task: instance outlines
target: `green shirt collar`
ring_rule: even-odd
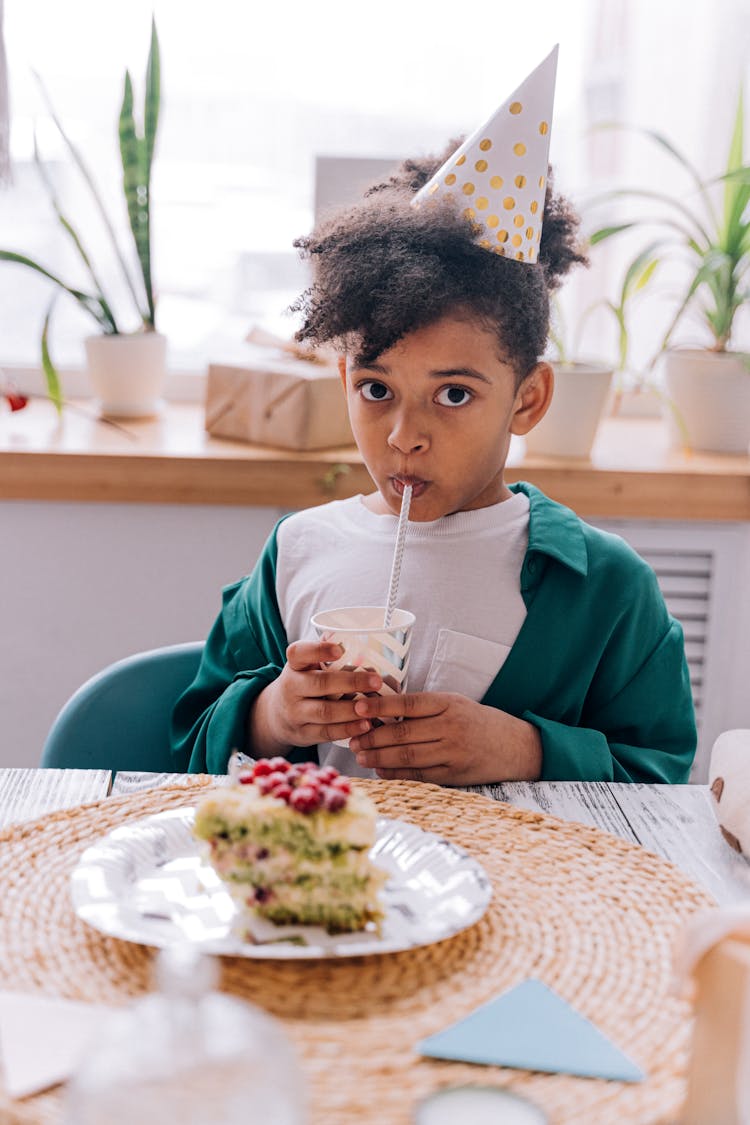
[[[538,552],[554,558],[581,575],[586,577],[588,570],[588,555],[584,533],[580,519],[572,510],[550,499],[536,487],[524,481],[519,481],[507,486],[512,493],[523,492],[528,498],[530,503],[528,553]]]

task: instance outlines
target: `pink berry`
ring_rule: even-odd
[[[339,776],[333,780],[330,784],[333,789],[338,790],[345,794],[351,794],[351,784],[349,780],[343,776]]]
[[[303,786],[308,786],[315,789],[319,789],[321,786],[321,782],[315,773],[313,773],[308,770],[302,774],[299,780],[299,784]]]
[[[247,773],[243,773],[238,776],[238,780],[240,784],[244,785],[248,785],[253,783],[254,779],[254,775],[248,772]]]
[[[271,780],[273,775],[269,775],[267,776],[263,776],[257,779],[255,783],[257,789],[262,795],[266,795],[272,792],[277,783]]]
[[[330,812],[335,812],[340,810],[346,806],[347,802],[347,798],[346,794],[339,790],[330,788],[326,788],[324,792],[323,804],[325,809]]]
[[[290,769],[290,764],[284,757],[277,756],[269,760],[269,764],[273,772],[274,771],[279,771],[285,773]]]
[[[281,771],[275,771],[268,775],[267,778],[272,787],[282,784],[288,783],[288,777],[286,773]]]
[[[319,780],[324,784],[328,784],[334,780],[339,776],[339,772],[335,767],[327,766],[320,769],[318,775]]]
[[[296,810],[300,812],[307,813],[312,812],[320,806],[321,800],[321,794],[320,790],[315,790],[308,786],[300,786],[291,793],[289,804]]]
[[[293,791],[291,786],[285,783],[275,786],[271,792],[271,795],[286,802],[288,804]]]

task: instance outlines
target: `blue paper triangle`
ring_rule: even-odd
[[[457,1023],[419,1043],[417,1048],[420,1054],[435,1058],[548,1072],[638,1082],[644,1080],[645,1074],[596,1027],[541,981],[531,978],[485,1004]]]

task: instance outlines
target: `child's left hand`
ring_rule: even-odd
[[[369,718],[402,717],[396,722],[387,723],[351,739],[350,746],[361,766],[374,769],[381,778],[414,780],[457,785],[487,784],[510,780],[535,780],[541,776],[542,762],[541,737],[536,727],[505,712],[473,701],[457,693],[423,692],[403,695],[369,696],[356,701],[354,709],[358,715]]]

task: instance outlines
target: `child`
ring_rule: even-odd
[[[456,154],[452,145],[443,158],[407,161],[390,181],[371,189],[361,204],[333,216],[296,244],[314,265],[314,282],[295,306],[305,317],[297,339],[336,346],[354,435],[376,487],[375,492],[299,512],[279,522],[251,575],[227,589],[196,680],[178,702],[173,719],[174,748],[184,769],[224,772],[233,747],[257,756],[311,754],[349,774],[463,785],[526,779],[685,782],[695,752],[696,730],[681,628],[667,613],[653,572],[621,539],[592,528],[529,484],[505,485],[504,470],[511,434],[527,434],[546,412],[554,386],[552,368],[541,359],[548,333],[549,295],[572,265],[584,261],[576,246],[577,218],[544,177],[538,178],[543,207],[528,207],[525,251],[507,255],[500,208],[479,199],[469,212],[431,184],[453,184],[445,168],[462,165],[473,137]],[[383,604],[404,485],[414,489],[397,603],[416,614],[407,694],[348,698],[381,687],[373,673],[320,670],[341,651],[317,641],[309,618],[321,609]],[[471,156],[477,169],[487,170],[485,138]],[[381,717],[401,718],[392,724],[372,725]],[[331,743],[349,737],[349,749]]]

